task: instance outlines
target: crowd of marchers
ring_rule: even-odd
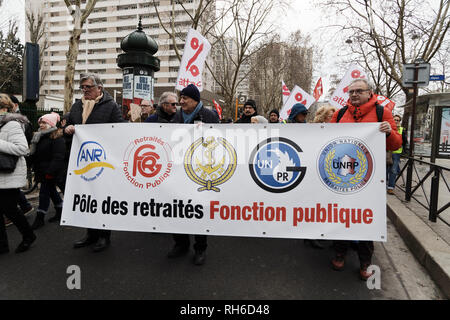
[[[127,122],[166,123],[220,123],[217,111],[206,108],[202,103],[199,90],[192,84],[184,88],[179,95],[173,92],[164,92],[160,97],[158,103],[154,105],[148,100],[141,100],[139,108],[139,116],[134,116],[130,113],[124,118],[120,108],[108,92],[104,88],[101,79],[96,74],[83,74],[80,80],[80,88],[83,94],[82,98],[76,101],[69,112],[61,117],[56,113],[48,113],[38,119],[39,130],[33,134],[29,120],[20,112],[18,100],[13,96],[0,93],[0,254],[9,253],[6,225],[14,224],[22,235],[22,241],[15,250],[16,254],[27,251],[37,239],[35,230],[45,227],[46,216],[52,201],[56,213],[46,221],[50,222],[59,222],[61,217],[66,177],[72,138],[75,133],[75,125]],[[400,126],[401,117],[384,110],[381,119],[377,112],[377,99],[369,82],[364,79],[353,80],[349,87],[349,98],[345,107],[339,110],[331,105],[324,105],[316,111],[313,123],[351,123],[380,122],[379,130],[386,134],[387,162],[387,194],[393,194],[399,167],[400,156],[406,143],[406,130]],[[345,263],[346,254],[349,248],[356,249],[360,262],[360,278],[366,281],[371,275],[367,270],[371,263],[374,252],[373,241],[337,241],[327,242],[316,240],[305,240],[305,244],[317,249],[323,249],[327,244],[331,244],[336,252],[330,264],[334,270],[343,270]],[[290,111],[288,119],[280,122],[278,108],[274,108],[266,117],[259,114],[256,102],[250,99],[245,102],[242,115],[235,123],[256,123],[305,124],[309,111],[302,103],[295,104]],[[101,252],[111,245],[111,230],[87,229],[85,237],[73,243],[73,249],[91,247],[94,252]],[[35,174],[35,179],[40,184],[38,206],[35,211],[20,189],[25,185],[27,177],[27,166],[31,166]],[[173,234],[174,246],[168,253],[168,258],[175,258],[188,254],[190,247],[190,236],[186,234]],[[202,266],[206,260],[207,235],[194,235],[194,248],[193,264]],[[26,215],[35,212],[33,224],[29,224]]]

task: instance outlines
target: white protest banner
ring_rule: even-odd
[[[348,92],[348,88],[352,81],[359,79],[367,79],[367,75],[365,71],[359,66],[354,64],[350,66],[346,73],[334,92],[330,99],[330,104],[340,109],[340,108],[345,106],[348,100],[349,96]],[[395,102],[381,95],[377,95],[378,103],[392,112],[395,105]]]
[[[190,28],[188,32],[185,43],[183,55],[178,74],[176,85],[176,90],[181,90],[190,84],[194,84],[201,91],[203,90],[202,75],[204,63],[211,48],[211,46],[207,39],[194,29]]]
[[[285,104],[288,99],[290,95],[290,92],[288,88],[282,79],[282,97],[283,105]]]
[[[121,123],[113,124],[77,125],[70,156],[65,197],[61,224],[88,228],[135,231],[259,237],[364,240],[386,241],[385,135],[380,132],[378,123],[281,125],[275,124],[254,125],[220,124],[168,124]]]
[[[362,68],[355,64],[354,64],[349,67],[343,78],[337,87],[330,99],[330,104],[340,109],[341,108],[346,105],[347,101],[349,97],[348,91],[348,87],[353,80],[358,79],[367,79],[367,76],[365,72]]]
[[[280,112],[280,120],[284,120],[288,119],[290,112],[291,108],[297,103],[302,103],[307,109],[316,101],[315,98],[303,90],[303,89],[296,85],[291,92],[291,93],[289,97]]]

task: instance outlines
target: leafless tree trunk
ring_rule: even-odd
[[[79,49],[79,42],[83,26],[86,20],[95,7],[97,0],[88,0],[85,9],[81,11],[81,0],[64,0],[69,12],[73,19],[73,28],[71,36],[69,40],[69,48],[66,54],[67,62],[65,73],[64,100],[64,112],[68,112],[72,105],[74,90],[74,83],[75,67],[77,60]]]

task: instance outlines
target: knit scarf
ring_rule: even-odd
[[[189,114],[186,114],[182,109],[182,114],[184,122],[185,123],[193,123],[193,121],[202,107],[203,107],[203,103],[201,102],[199,102],[197,106],[193,112]]]
[[[37,144],[44,135],[49,134],[57,130],[59,128],[55,127],[51,127],[51,128],[44,130],[40,130],[39,128],[39,131],[35,132],[32,138],[30,145],[30,155],[32,155],[35,153]]]
[[[85,124],[95,105],[95,104],[99,102],[103,96],[103,92],[102,94],[95,99],[96,100],[86,100],[83,95],[82,100],[83,108],[82,117],[82,124]]]

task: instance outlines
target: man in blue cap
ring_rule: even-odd
[[[288,118],[288,123],[306,123],[306,118],[308,114],[308,110],[303,104],[299,103],[296,103],[291,109],[291,111]]]

